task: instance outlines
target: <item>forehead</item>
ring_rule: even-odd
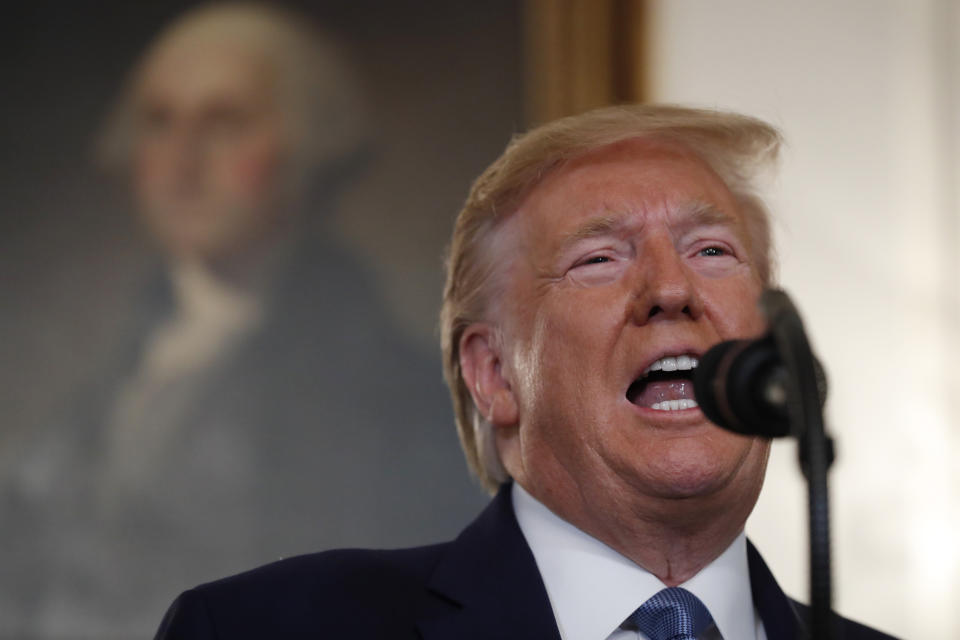
[[[525,203],[528,209],[541,202],[574,199],[577,203],[591,200],[610,200],[612,205],[618,198],[651,203],[660,201],[667,204],[686,199],[726,201],[730,194],[725,184],[706,162],[689,149],[678,143],[640,139],[626,141],[594,150],[567,163],[549,174],[533,190]]]
[[[512,233],[522,233],[535,245],[548,244],[550,239],[568,232],[571,226],[614,226],[616,222],[642,224],[654,218],[677,224],[689,219],[699,223],[726,224],[742,229],[744,224],[736,199],[723,181],[710,166],[690,149],[676,142],[636,139],[607,146],[587,153],[551,172],[527,195],[511,221]]]
[[[261,100],[269,98],[274,90],[275,74],[266,56],[243,44],[227,39],[183,39],[163,43],[148,59],[140,75],[138,95],[141,103],[159,100],[179,102],[186,105],[212,100]]]

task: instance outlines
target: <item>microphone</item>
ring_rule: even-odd
[[[834,459],[833,441],[826,433],[823,422],[822,407],[826,399],[827,383],[823,368],[813,355],[798,312],[787,294],[782,290],[766,289],[757,301],[768,322],[768,333],[757,340],[734,340],[715,345],[702,356],[694,373],[694,395],[705,416],[719,426],[741,434],[766,437],[796,436],[800,465],[807,482],[810,541],[810,578],[811,606],[808,618],[813,638],[833,639],[836,635],[832,632],[830,546],[827,472]]]
[[[702,411],[709,420],[722,427],[742,434],[769,437],[781,437],[790,435],[789,403],[798,401],[791,396],[788,372],[772,333],[755,340],[737,340],[722,342],[709,349],[701,358],[694,372],[694,395]],[[827,384],[825,373],[819,362],[814,358],[816,381],[821,408],[826,400]]]

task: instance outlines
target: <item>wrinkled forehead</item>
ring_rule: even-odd
[[[605,181],[612,185],[618,185],[630,180],[648,178],[645,187],[654,192],[658,186],[655,177],[668,170],[674,171],[679,167],[699,174],[698,180],[703,186],[729,188],[706,160],[685,143],[667,138],[647,136],[628,139],[589,150],[554,165],[540,176],[539,180],[528,190],[518,210],[535,195],[542,196],[545,191],[561,189],[573,182],[581,182],[587,179],[597,182]]]
[[[504,238],[523,237],[534,247],[549,242],[559,227],[584,224],[589,228],[599,225],[610,226],[615,218],[624,224],[627,218],[654,215],[728,224],[747,234],[737,199],[723,180],[705,160],[687,146],[670,140],[640,138],[627,140],[595,149],[553,167],[524,196],[511,216],[503,222],[500,232]]]

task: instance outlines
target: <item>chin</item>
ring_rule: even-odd
[[[655,487],[655,493],[664,498],[679,499],[686,499],[713,495],[729,484],[730,474],[717,469],[689,468],[682,468],[672,469],[662,475],[655,481],[651,483]]]
[[[725,447],[718,448],[702,441],[688,442],[676,443],[657,454],[648,449],[647,455],[633,461],[634,484],[638,490],[661,498],[684,499],[712,495],[729,486],[748,459],[749,446],[731,450]]]
[[[174,234],[170,234],[160,240],[169,254],[188,261],[204,263],[214,258],[218,252],[218,246],[214,243],[209,242],[205,237],[192,235],[180,231]]]

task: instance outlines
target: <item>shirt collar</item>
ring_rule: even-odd
[[[514,482],[512,490],[513,505],[520,528],[530,547],[543,580],[562,638],[574,640],[602,640],[614,631],[635,609],[665,586],[658,578],[616,551],[557,516]],[[723,637],[732,639],[755,638],[757,617],[752,601],[747,560],[745,536],[742,532],[721,555],[682,586],[692,592],[706,605]]]

